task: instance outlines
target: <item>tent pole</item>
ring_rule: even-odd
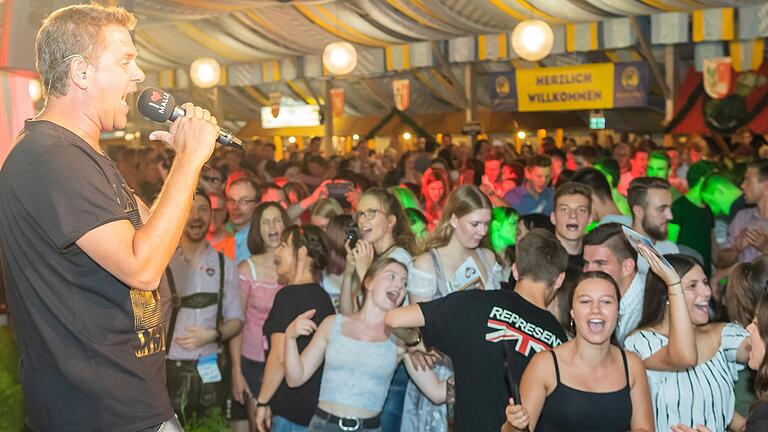
[[[467,108],[465,110],[465,122],[468,123],[474,122],[477,118],[477,94],[476,71],[476,65],[470,61],[469,63],[465,64],[464,74],[465,94],[466,99],[468,102]],[[477,135],[475,134],[471,134],[473,148],[475,143]]]
[[[674,115],[674,103],[677,91],[676,66],[677,58],[675,48],[673,44],[665,45],[665,77],[666,85],[670,90],[665,99],[665,121],[670,121]]]
[[[667,124],[674,118],[674,105],[677,94],[677,81],[676,77],[677,69],[676,67],[677,59],[675,48],[673,44],[669,44],[665,46],[665,82],[669,92],[665,94],[665,108],[664,123]],[[674,137],[670,134],[665,134],[663,139],[665,147],[674,147]]]
[[[334,154],[333,149],[333,142],[332,144],[334,129],[333,124],[334,120],[333,115],[331,99],[331,90],[333,86],[332,79],[325,80],[325,98],[323,106],[324,129],[323,152],[327,158]]]

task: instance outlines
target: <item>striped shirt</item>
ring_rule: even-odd
[[[734,383],[738,378],[738,371],[744,367],[736,363],[736,354],[739,346],[748,335],[747,331],[738,324],[726,323],[722,329],[720,348],[712,358],[691,368],[678,371],[647,371],[657,431],[669,431],[673,425],[681,423],[691,427],[701,423],[706,426],[713,432],[724,432],[732,419],[735,404]],[[668,338],[661,334],[647,330],[640,330],[627,337],[625,341],[626,349],[638,354],[644,361],[668,344]]]

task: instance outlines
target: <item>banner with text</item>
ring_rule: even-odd
[[[647,105],[648,83],[647,65],[642,62],[627,62],[625,63],[602,63],[548,68],[520,69],[504,73],[492,74],[493,83],[491,97],[494,111],[518,111],[525,112],[600,109],[643,106]]]

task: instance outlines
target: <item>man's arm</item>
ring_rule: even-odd
[[[402,328],[408,328],[423,327],[425,324],[425,319],[421,307],[417,304],[407,306],[398,308],[386,313],[385,318],[385,324],[393,329]]]
[[[169,262],[181,236],[190,208],[200,169],[212,153],[218,132],[215,119],[208,112],[185,103],[186,116],[176,120],[168,132],[153,132],[153,134],[175,148],[177,155],[166,182],[146,223],[136,231],[128,220],[119,220],[94,228],[75,242],[87,255],[120,280],[134,289],[155,290]]]

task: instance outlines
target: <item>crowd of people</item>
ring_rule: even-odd
[[[440,144],[427,137],[416,138],[413,151],[376,153],[361,141],[350,155],[324,157],[319,137],[277,162],[271,142],[248,140],[244,153],[220,147],[202,169],[196,199],[207,216],[193,209],[171,268],[187,263],[185,279],[193,280],[215,265],[215,251],[238,266],[226,280],[233,291],[238,278],[242,314],[220,313],[207,342],[228,341],[230,388],[221,388],[216,402],[198,403],[207,397],[168,381],[176,412],[190,412],[225,403],[234,428],[263,430],[381,430],[385,431],[510,430],[760,430],[768,425],[760,374],[764,358],[748,341],[765,345],[756,308],[768,288],[768,159],[761,158],[764,140],[745,131],[720,144],[704,136],[667,148],[646,137],[623,135],[611,148],[593,136],[581,144],[569,139],[561,149],[549,137],[519,155],[511,144],[478,139],[473,146],[456,144],[447,134]],[[164,151],[115,149],[118,166],[150,202],[167,174]],[[622,225],[648,237],[670,265],[664,265],[653,253],[631,247]],[[168,362],[205,354],[193,350],[178,359],[174,352],[198,330],[175,327]],[[185,254],[185,243],[207,237],[206,254]],[[212,277],[204,291],[215,292],[218,282]],[[230,332],[232,319],[239,320],[242,332]],[[224,291],[223,305],[230,305],[235,296]],[[143,166],[151,175],[131,177]],[[195,291],[203,288],[189,281],[185,286]]]
[[[28,123],[0,173],[0,245],[10,313],[22,354],[21,374],[31,430],[171,431],[220,407],[234,431],[621,431],[768,431],[768,158],[765,139],[746,130],[725,138],[692,136],[667,146],[650,136],[627,134],[566,138],[560,146],[549,136],[521,147],[480,136],[463,143],[418,136],[410,150],[390,148],[378,153],[361,141],[346,155],[324,154],[320,137],[276,160],[273,143],[248,139],[242,151],[213,145],[218,130],[209,111],[190,105],[168,132],[153,132],[144,150],[100,147],[98,132],[125,126],[126,98],[144,78],[129,33],[136,20],[118,7],[78,6],[58,10],[45,23],[38,39],[39,68],[50,81],[46,109]],[[99,52],[67,56],[69,74],[56,72],[68,42],[95,49],[71,22],[106,32]],[[650,245],[633,246],[625,234],[624,226],[650,239]],[[106,93],[118,108],[103,104]]]

